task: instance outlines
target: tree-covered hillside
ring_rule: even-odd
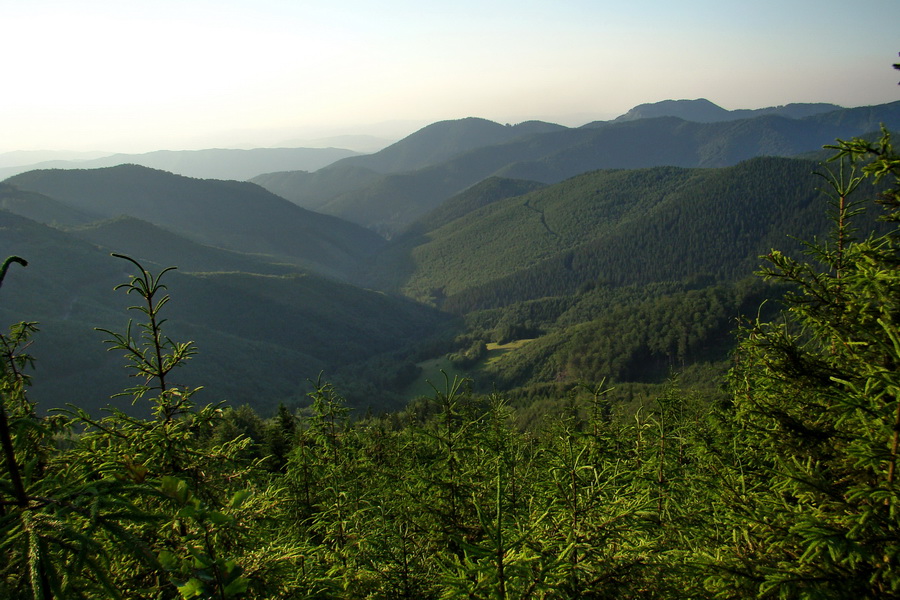
[[[693,100],[667,100],[635,106],[624,114],[616,118],[615,121],[626,121],[667,116],[674,116],[689,121],[703,122],[708,123],[744,119],[764,115],[776,115],[788,118],[801,118],[818,114],[840,110],[843,108],[834,104],[822,103],[794,103],[757,109],[747,109],[727,110],[705,99],[701,98]]]
[[[83,225],[103,218],[98,214],[84,211],[66,203],[35,192],[21,190],[7,183],[0,183],[0,208],[10,212],[42,223],[63,226]]]
[[[344,278],[352,277],[366,257],[383,244],[383,240],[372,232],[338,219],[303,209],[251,183],[193,179],[134,165],[122,165],[105,169],[33,171],[10,178],[6,182],[23,190],[38,192],[83,210],[109,218],[127,215],[161,226],[201,243],[241,252],[272,255],[276,259]]]
[[[557,129],[515,137],[503,142],[475,147],[422,167],[360,178],[359,168],[370,157],[355,157],[327,168],[328,176],[279,174],[275,177],[262,176],[253,180],[297,204],[340,217],[391,237],[450,197],[491,176],[554,183],[595,169],[631,169],[655,166],[712,167],[729,166],[756,156],[790,156],[817,149],[838,137],[850,137],[877,131],[882,123],[889,128],[900,128],[900,102],[883,105],[841,110],[795,119],[770,114],[734,121],[714,123],[689,122],[673,117],[599,123],[576,129]],[[381,152],[404,154],[404,146],[415,141],[415,134]],[[345,178],[355,183],[334,185],[342,180],[340,174],[352,165]],[[465,127],[465,123],[442,123],[445,129],[450,126]],[[445,132],[445,137],[453,139],[453,130]]]
[[[759,158],[725,169],[683,169],[667,167],[639,170],[596,171],[522,195],[497,201],[418,235],[406,258],[386,253],[376,272],[396,272],[398,263],[416,265],[400,289],[410,296],[439,302],[444,308],[461,313],[532,298],[571,294],[584,286],[640,284],[667,281],[735,281],[750,275],[759,264],[759,257],[774,247],[797,247],[788,236],[796,232],[806,237],[823,234],[828,224],[820,208],[824,180],[813,173],[824,168],[812,162],[791,159]]]
[[[704,386],[715,373],[724,373],[733,344],[732,332],[741,316],[754,315],[765,299],[777,300],[785,290],[752,282],[753,274],[773,247],[798,253],[803,247],[793,232],[808,240],[824,236],[828,229],[826,176],[837,166],[794,159],[759,158],[724,169],[664,168],[592,172],[558,184],[529,191],[518,182],[498,179],[485,181],[485,205],[474,204],[467,193],[447,203],[395,241],[379,257],[371,275],[383,283],[392,283],[405,293],[466,317],[466,330],[444,346],[452,365],[473,378],[477,388],[505,390],[527,403],[557,395],[577,381],[614,381],[623,399],[632,398],[635,384],[649,395],[673,373],[680,371],[686,384]],[[884,230],[871,216],[861,215],[854,221],[861,231]],[[859,193],[875,196],[870,184],[861,183]]]
[[[110,219],[105,219],[66,229],[72,236],[135,258],[150,266],[161,267],[177,264],[180,272],[244,272],[280,275],[296,272],[296,267],[286,262],[273,262],[273,256],[248,254],[204,245],[160,227],[134,217],[124,215]]]
[[[391,237],[389,242],[361,226],[298,207],[252,183],[192,179],[133,165],[90,170],[28,172],[7,181],[0,193],[8,211],[67,229],[69,235],[158,267],[176,263],[205,302],[245,307],[227,318],[241,323],[240,314],[266,314],[263,330],[280,339],[277,308],[261,298],[287,280],[299,296],[289,302],[304,306],[306,345],[295,359],[329,371],[345,385],[352,402],[383,404],[399,400],[403,385],[418,374],[414,362],[446,355],[468,368],[481,384],[508,389],[604,375],[620,382],[659,382],[671,368],[691,369],[707,360],[720,364],[728,350],[727,323],[765,294],[742,284],[772,247],[799,248],[790,235],[810,239],[825,232],[817,163],[785,158],[739,159],[761,153],[786,155],[833,138],[833,132],[864,132],[881,119],[895,125],[899,103],[822,112],[809,107],[764,111],[749,118],[692,122],[673,117],[626,119],[572,129],[534,121],[508,127],[477,118],[436,123],[373,155],[354,157],[312,173],[275,173],[259,179],[318,211],[341,214]],[[421,341],[407,346],[404,332],[389,348],[353,314],[343,312],[343,299],[358,307],[368,292],[336,285],[330,290],[341,298],[332,316],[318,314],[302,297],[325,298],[308,287],[310,271],[418,300],[459,318],[408,319],[422,327]],[[185,323],[225,347],[224,319],[211,323],[203,309],[193,309]],[[634,335],[628,313],[656,323],[665,306],[671,322],[652,335]],[[535,341],[487,357],[480,346],[500,338]],[[374,306],[365,315],[390,330],[395,314],[406,314],[394,299],[382,319]],[[105,304],[97,303],[97,317],[83,316],[104,324]],[[706,309],[716,314],[724,306],[714,325],[706,322]],[[347,346],[345,365],[333,348]],[[600,323],[600,314],[618,314],[616,320]],[[292,397],[281,384],[279,398]]]
[[[209,236],[209,223],[199,217],[199,208],[227,207],[214,182],[189,180],[180,197],[198,217],[177,222],[189,237],[133,217],[120,217],[72,227],[65,232],[34,228],[32,236],[9,237],[8,253],[44,255],[60,274],[45,279],[33,292],[50,303],[39,313],[51,351],[45,359],[55,373],[92,373],[75,381],[46,379],[36,390],[41,398],[62,384],[81,392],[105,379],[115,365],[103,359],[79,332],[115,325],[109,316],[118,311],[100,291],[113,285],[112,265],[103,252],[125,253],[158,268],[179,263],[178,282],[189,294],[174,323],[177,330],[211,348],[196,366],[231,402],[256,402],[244,378],[230,376],[265,363],[273,399],[291,400],[309,377],[325,369],[356,406],[394,406],[416,393],[405,389],[425,359],[449,355],[482,385],[528,395],[543,387],[545,394],[578,379],[660,384],[672,370],[723,369],[735,320],[772,292],[742,284],[772,247],[797,248],[789,233],[810,239],[828,229],[820,207],[823,166],[796,159],[760,158],[723,169],[660,168],[594,171],[551,186],[524,180],[489,178],[441,204],[389,243],[377,242],[382,251],[363,254],[345,273],[364,269],[368,287],[408,296],[459,316],[458,321],[421,306],[312,277],[279,254],[235,252],[198,243]],[[73,204],[6,186],[11,207],[49,222],[77,223],[85,218]],[[87,202],[108,173],[75,171],[57,180],[43,172],[21,175],[24,180],[82,183],[65,192],[82,204],[110,212],[116,201],[108,189],[99,204]],[[124,194],[121,208],[175,222],[184,210],[151,186],[144,196]],[[534,339],[498,356],[484,354],[485,343]],[[220,227],[230,222],[243,237],[255,232],[230,215],[221,216]],[[77,253],[61,249],[78,238],[94,244]],[[174,176],[136,168],[136,173],[169,183]],[[76,352],[90,368],[69,367],[66,363]],[[74,274],[92,272],[90,293]],[[18,306],[13,314],[25,319],[26,307]],[[427,369],[420,376],[432,379],[440,375]],[[263,243],[276,244],[277,229]],[[652,331],[640,325],[657,322]]]
[[[336,378],[337,371],[351,370],[366,371],[365,363],[386,354],[402,354],[383,367],[383,377],[392,378],[410,359],[402,357],[449,320],[435,311],[411,302],[298,271],[293,265],[266,263],[262,258],[203,246],[135,219],[119,219],[67,233],[0,210],[0,253],[27,256],[31,267],[17,275],[18,292],[0,302],[0,315],[5,321],[32,320],[41,323],[32,351],[39,356],[34,394],[45,408],[60,407],[71,401],[91,411],[110,403],[110,396],[122,388],[121,360],[104,351],[103,336],[93,328],[120,328],[124,324],[122,312],[132,300],[110,292],[121,281],[124,265],[109,252],[132,252],[150,268],[163,269],[174,252],[184,251],[183,268],[170,275],[169,288],[182,299],[170,314],[172,333],[195,341],[206,349],[195,361],[194,377],[205,389],[203,394],[235,404],[249,403],[265,415],[280,403],[302,399],[309,381],[324,371]],[[388,389],[380,396],[360,400],[361,406],[384,407],[396,398]]]

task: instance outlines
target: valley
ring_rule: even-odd
[[[640,106],[618,119],[571,128],[536,121],[507,126],[472,118],[433,124],[373,154],[338,157],[314,170],[261,173],[247,182],[194,178],[136,164],[26,171],[5,179],[0,188],[1,252],[27,257],[32,265],[5,289],[0,311],[6,321],[35,320],[42,325],[35,346],[39,367],[32,394],[44,409],[62,405],[60,399],[96,410],[117,391],[117,360],[105,351],[95,327],[112,327],[122,321],[125,303],[110,290],[128,275],[112,252],[130,255],[152,270],[178,266],[170,282],[172,331],[195,341],[200,351],[184,380],[203,386],[209,399],[249,405],[265,415],[280,403],[303,405],[310,383],[322,374],[337,384],[358,410],[397,410],[423,391],[424,362],[468,354],[478,358],[456,360],[452,373],[469,375],[479,389],[499,389],[523,398],[555,393],[578,382],[606,380],[621,385],[661,385],[676,373],[701,386],[710,369],[724,371],[737,319],[782,292],[753,281],[761,257],[776,247],[791,253],[828,229],[819,163],[806,156],[837,137],[869,134],[882,123],[900,129],[900,103],[851,109],[817,105],[729,113],[700,100]],[[234,164],[235,154],[206,154],[205,163]],[[254,164],[279,166],[281,158],[255,154]],[[864,231],[879,228],[871,215],[858,223]]]

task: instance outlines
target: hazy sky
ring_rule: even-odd
[[[431,121],[475,116],[508,123],[536,118],[571,125],[615,117],[637,104],[668,99],[704,97],[730,110],[818,100],[852,107],[900,100],[900,73],[890,68],[900,50],[900,0],[795,0],[501,0],[83,0],[0,0],[0,82],[0,151],[46,149],[142,152],[157,149],[265,146],[296,139],[357,132],[402,136]]]

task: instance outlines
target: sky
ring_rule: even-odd
[[[0,0],[0,151],[39,150],[142,152],[220,147],[261,147],[342,134],[366,134],[398,139],[431,122],[475,116],[507,124],[537,119],[573,126],[617,116],[638,104],[671,99],[706,98],[727,109],[754,108],[797,102],[828,102],[849,107],[900,101],[900,73],[890,67],[900,60],[900,0],[791,0],[408,0]]]

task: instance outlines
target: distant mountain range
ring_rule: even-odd
[[[0,153],[0,169],[4,169],[8,167],[17,167],[24,166],[27,171],[39,164],[54,161],[79,161],[95,159],[110,155],[110,152],[92,151],[79,152],[77,151],[54,151],[31,150],[27,151],[12,151]]]
[[[191,151],[175,151],[163,150],[139,154],[115,154],[76,160],[52,160],[33,163],[21,163],[0,167],[0,180],[23,172],[39,169],[87,169],[108,167],[126,164],[134,164],[196,178],[244,181],[262,173],[280,170],[317,170],[340,159],[358,155],[355,151],[331,148],[260,148],[247,150],[235,149],[211,149]],[[17,154],[19,161],[25,160],[29,154]]]
[[[346,134],[314,139],[290,139],[279,142],[276,146],[286,148],[342,148],[365,154],[374,153],[392,144],[397,139],[390,139],[369,135],[354,135]]]
[[[756,156],[791,156],[815,150],[837,138],[846,138],[878,130],[881,125],[900,129],[900,101],[884,105],[827,111],[832,105],[790,105],[776,109],[763,109],[744,119],[701,99],[684,104],[677,102],[649,105],[637,112],[670,113],[719,117],[712,122],[690,121],[675,115],[592,123],[576,129],[543,123],[528,123],[509,128],[483,119],[465,119],[432,124],[376,154],[342,159],[316,172],[284,172],[261,175],[251,180],[298,205],[358,223],[390,238],[457,193],[491,176],[555,183],[584,172],[599,169],[663,166],[696,167],[725,167]]]
[[[841,106],[825,103],[796,103],[758,109],[749,109],[727,110],[705,99],[684,100],[669,100],[638,105],[614,120],[616,122],[671,116],[694,122],[711,123],[744,119],[767,115],[772,115],[795,119],[803,118],[819,114],[841,110]]]
[[[564,126],[537,121],[529,121],[514,125],[502,125],[485,119],[475,118],[467,118],[458,120],[438,122],[427,126],[404,139],[374,154],[353,157],[337,161],[336,167],[359,167],[383,174],[406,172],[443,163],[464,152],[479,148],[496,146],[522,137],[567,130]]]

